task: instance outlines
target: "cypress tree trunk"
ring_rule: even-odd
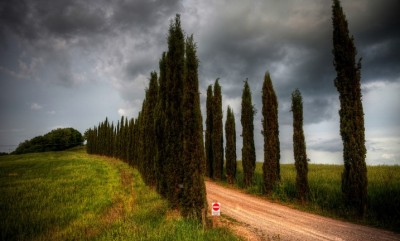
[[[180,16],[177,15],[174,22],[171,23],[169,31],[168,41],[168,45],[166,80],[166,121],[165,136],[166,140],[165,153],[165,173],[167,188],[167,198],[173,208],[179,207],[179,204],[182,193],[183,183],[183,163],[182,159],[183,147],[183,122],[182,101],[183,93],[184,71],[184,52],[185,46],[183,32],[181,28]]]
[[[241,118],[242,130],[243,143],[242,154],[242,161],[244,176],[244,185],[247,187],[252,185],[255,168],[255,162],[256,158],[255,154],[254,135],[254,125],[253,123],[255,112],[252,102],[251,93],[247,80],[246,79],[245,83],[242,96],[242,102],[241,106],[242,106]]]
[[[237,159],[236,154],[236,138],[235,121],[234,114],[231,108],[228,106],[226,122],[225,125],[226,147],[225,152],[226,150],[226,172],[228,183],[232,184],[235,182],[236,176]]]
[[[339,93],[340,105],[339,115],[340,117],[340,132],[343,143],[343,148],[344,170],[342,174],[342,191],[347,205],[352,208],[361,216],[365,215],[367,204],[367,169],[365,159],[366,155],[364,117],[363,108],[361,98],[362,97],[360,80],[361,58],[356,65],[355,59],[357,52],[353,42],[353,37],[349,36],[348,24],[339,0],[334,0],[332,8],[333,32],[333,43],[334,65],[337,73],[337,77],[334,81],[336,87]]]
[[[212,139],[213,127],[213,94],[212,85],[209,85],[207,91],[206,109],[207,113],[206,120],[206,131],[205,138],[206,160],[206,174],[208,177],[213,178],[214,172],[214,166],[213,145]]]
[[[292,94],[292,101],[293,123],[293,143],[294,155],[296,171],[296,189],[298,197],[303,202],[308,199],[309,192],[308,177],[308,161],[306,151],[306,147],[303,129],[303,106],[302,97],[300,92],[297,88]]]
[[[272,82],[269,73],[267,72],[264,78],[262,93],[262,113],[263,117],[262,124],[263,128],[262,133],[264,137],[264,159],[263,168],[264,190],[267,193],[271,192],[280,179],[280,150],[279,135],[278,112],[278,104],[277,97],[273,88]]]
[[[206,216],[206,193],[204,181],[205,155],[203,141],[203,129],[198,86],[198,59],[196,53],[196,45],[193,40],[193,36],[190,36],[186,41],[186,76],[184,85],[183,108],[184,125],[183,126],[183,155],[184,177],[184,185],[183,194],[181,202],[183,216],[193,218],[205,224],[205,220],[202,219]]]
[[[224,161],[223,152],[223,125],[222,120],[223,116],[222,111],[222,99],[221,88],[217,79],[214,85],[213,108],[213,114],[212,112],[213,118],[212,140],[213,156],[214,157],[213,164],[213,172],[215,180],[221,180],[223,171],[223,159]]]

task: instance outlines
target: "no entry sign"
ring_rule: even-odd
[[[220,203],[218,202],[213,202],[212,205],[212,216],[220,216]]]

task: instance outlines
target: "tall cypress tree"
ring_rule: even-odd
[[[236,176],[237,159],[236,154],[236,138],[235,119],[234,114],[231,108],[228,106],[227,112],[227,116],[225,125],[226,149],[225,148],[226,156],[226,172],[228,183],[232,184],[235,182]]]
[[[182,105],[184,74],[184,52],[185,46],[184,35],[181,26],[180,16],[176,15],[175,21],[170,24],[168,40],[168,52],[166,60],[167,67],[166,76],[166,120],[165,137],[167,141],[165,149],[165,174],[167,186],[167,197],[172,207],[178,207],[180,198],[182,193],[183,175],[183,163],[182,159],[183,147],[183,116]]]
[[[223,120],[222,107],[222,97],[221,88],[219,84],[219,79],[216,79],[214,86],[213,104],[213,110],[212,114],[213,118],[212,137],[213,157],[214,158],[213,163],[213,170],[214,178],[221,181],[223,170],[223,159],[224,161],[223,152],[223,123],[222,118]]]
[[[145,171],[146,164],[144,163],[143,159],[145,151],[145,131],[144,133],[145,120],[146,112],[145,114],[146,99],[143,100],[143,101],[141,110],[138,115],[138,125],[137,146],[137,166],[139,171],[145,181],[147,177]]]
[[[337,75],[334,81],[336,87],[339,93],[340,105],[339,115],[340,117],[340,132],[343,143],[343,148],[344,170],[342,174],[342,190],[347,205],[354,209],[361,217],[366,213],[367,199],[367,169],[365,159],[366,155],[364,117],[362,102],[361,86],[360,81],[361,59],[356,63],[356,57],[357,53],[353,38],[349,33],[347,21],[339,0],[333,0],[332,10],[333,30],[333,43],[334,65]]]
[[[123,144],[122,149],[123,147],[123,153],[122,160],[126,162],[128,161],[128,154],[129,144],[128,140],[129,136],[129,125],[128,118],[125,116],[123,131]]]
[[[129,123],[129,144],[128,157],[128,161],[129,165],[133,166],[134,147],[135,143],[134,142],[134,118],[131,118],[130,122]],[[112,128],[111,129],[112,131]]]
[[[213,173],[214,167],[213,145],[212,139],[213,127],[213,92],[212,85],[209,85],[207,90],[206,111],[207,112],[206,117],[206,131],[205,138],[206,160],[206,175],[211,178],[213,178],[214,172]]]
[[[304,134],[303,129],[303,105],[301,92],[297,89],[292,92],[292,102],[293,122],[293,146],[295,163],[296,171],[296,189],[299,200],[300,199],[304,202],[308,197],[309,192],[308,177],[308,161],[306,151],[306,147]]]
[[[156,141],[155,121],[154,123],[155,115],[155,108],[153,108],[157,105],[158,85],[158,78],[156,72],[152,72],[151,74],[149,86],[148,90],[146,92],[146,102],[144,113],[145,113],[144,118],[144,133],[145,131],[144,140],[144,144],[146,148],[144,148],[144,152],[143,161],[145,163],[147,176],[145,180],[147,184],[152,185],[156,185],[156,153],[153,148],[157,146]]]
[[[264,190],[267,193],[271,192],[273,188],[277,183],[280,179],[280,150],[279,135],[278,112],[278,104],[277,97],[273,88],[272,82],[269,73],[267,72],[264,78],[262,93],[262,117],[263,115],[262,126],[263,126],[262,133],[264,137],[264,159],[263,168]]]
[[[244,185],[247,187],[252,185],[255,168],[255,160],[256,162],[254,139],[254,126],[253,122],[255,113],[254,105],[253,107],[250,88],[246,79],[242,95],[242,101],[241,105],[242,109],[241,113],[242,135],[243,139],[242,156],[242,161],[244,176]]]
[[[160,75],[159,78],[159,85],[158,102],[156,108],[157,110],[155,115],[156,129],[157,151],[157,161],[156,170],[157,186],[157,190],[162,196],[166,197],[167,190],[167,186],[165,172],[165,157],[167,141],[165,137],[166,133],[165,127],[166,123],[166,112],[165,114],[166,106],[166,71],[167,67],[166,60],[167,56],[165,52],[164,52],[159,62]]]
[[[183,105],[183,115],[184,119],[183,132],[183,155],[184,177],[184,188],[181,203],[183,216],[193,218],[200,221],[205,225],[206,209],[206,193],[204,181],[205,155],[203,141],[203,129],[198,86],[198,63],[199,63],[196,52],[196,45],[193,40],[193,35],[186,39],[186,60],[185,64],[186,73],[184,86]]]

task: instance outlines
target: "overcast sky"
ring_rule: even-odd
[[[158,62],[161,55],[167,48],[166,40],[170,20],[179,12],[185,34],[193,34],[198,46],[198,54],[200,61],[199,74],[203,119],[205,119],[205,100],[207,86],[219,78],[222,87],[224,118],[225,123],[227,104],[233,108],[236,118],[238,159],[241,159],[241,138],[240,109],[243,81],[248,78],[257,112],[254,122],[257,160],[263,161],[263,140],[261,134],[261,88],[265,72],[269,70],[279,101],[279,120],[282,163],[293,163],[292,133],[291,92],[298,87],[303,95],[304,107],[304,128],[308,155],[312,163],[325,163],[342,164],[342,144],[339,132],[339,108],[338,93],[333,83],[335,76],[333,64],[332,45],[331,0],[261,0],[257,1],[201,0],[168,1],[162,0],[105,1],[35,0],[4,0],[0,4],[0,151],[12,151],[22,141],[44,134],[57,127],[73,127],[82,132],[107,118],[115,122],[122,116],[136,117],[142,102],[151,71],[158,70]],[[367,164],[400,164],[400,19],[397,15],[400,8],[400,0],[341,0],[362,64],[362,86],[366,133]]]

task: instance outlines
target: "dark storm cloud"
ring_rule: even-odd
[[[58,1],[55,3],[52,1],[39,1],[34,3],[33,7],[36,11],[37,17],[41,19],[38,24],[51,34],[60,37],[68,38],[81,35],[90,35],[96,33],[100,33],[108,30],[109,27],[108,23],[107,14],[105,10],[88,1]]]
[[[205,45],[200,48],[199,54],[201,62],[200,76],[209,83],[217,77],[221,78],[223,93],[229,98],[234,98],[241,95],[242,81],[248,77],[253,91],[253,98],[257,109],[261,109],[261,89],[264,73],[270,71],[275,90],[278,96],[282,112],[290,112],[290,94],[295,88],[299,88],[304,98],[310,100],[305,104],[308,114],[305,119],[306,124],[315,123],[331,119],[336,113],[337,102],[333,99],[338,95],[333,83],[335,76],[333,64],[332,45],[331,1],[316,1],[312,3],[301,1],[284,2],[280,1],[241,1],[210,3],[212,9],[205,18],[208,24],[204,33],[200,32],[199,45]],[[397,54],[400,47],[398,39],[399,33],[399,19],[395,16],[400,2],[393,0],[384,1],[343,1],[343,7],[350,23],[350,33],[355,36],[355,41],[360,57],[363,57],[362,82],[364,84],[383,76],[390,81],[395,81],[399,76],[399,58]],[[287,124],[292,121],[290,115],[285,114],[283,122]]]
[[[310,150],[324,151],[336,153],[334,152],[341,152],[342,150],[342,140],[340,139],[332,139],[326,140],[320,139],[318,140],[313,140],[308,143],[307,148]]]
[[[156,59],[161,55],[160,42],[165,41],[167,29],[161,27],[168,27],[169,19],[180,10],[180,1],[150,1],[144,0],[136,1],[73,1],[61,0],[55,1],[45,0],[31,1],[17,0],[15,1],[5,1],[0,4],[0,38],[1,50],[17,48],[12,54],[14,58],[4,61],[6,56],[2,55],[2,71],[8,73],[20,73],[16,77],[52,83],[64,86],[74,86],[83,80],[82,74],[79,79],[76,74],[83,68],[87,66],[86,72],[95,71],[100,74],[105,71],[116,81],[130,81],[151,70],[155,69]],[[149,55],[153,54],[157,49],[157,56],[144,56],[143,51],[148,51]],[[93,70],[93,64],[101,66],[101,69]],[[31,67],[29,71],[21,65]],[[100,60],[101,64],[92,62]],[[160,26],[161,22],[165,22],[164,26]]]
[[[255,0],[249,1],[235,0],[205,1],[193,0],[136,0],[92,1],[70,0],[0,0],[0,42],[1,114],[2,118],[0,129],[23,129],[23,108],[28,109],[34,102],[43,107],[42,113],[55,111],[55,117],[61,113],[56,107],[62,105],[66,99],[45,97],[43,93],[65,90],[76,91],[89,86],[91,91],[84,100],[104,100],[108,109],[136,116],[141,107],[150,72],[158,69],[158,61],[163,51],[167,51],[167,37],[169,25],[176,13],[180,13],[183,28],[186,34],[193,34],[198,46],[200,88],[202,92],[202,110],[204,115],[206,88],[219,77],[222,88],[224,112],[228,103],[235,108],[238,137],[241,131],[240,118],[240,101],[244,80],[248,78],[253,96],[253,103],[258,111],[254,120],[258,160],[262,160],[261,111],[261,91],[264,74],[269,71],[278,97],[281,145],[284,152],[290,152],[292,120],[291,105],[291,92],[298,87],[303,95],[305,128],[312,128],[322,140],[308,143],[311,150],[334,152],[340,151],[339,130],[329,123],[338,123],[338,94],[333,82],[336,75],[333,65],[332,44],[331,1],[321,0]],[[362,59],[362,80],[364,97],[371,99],[371,93],[378,93],[374,86],[380,86],[385,90],[391,86],[395,89],[400,79],[400,31],[397,13],[400,4],[399,0],[341,0],[359,55]],[[113,93],[125,104],[116,103],[116,96],[112,102],[103,97]],[[238,158],[242,139],[238,138]],[[93,125],[101,119],[86,121]],[[30,115],[37,115],[40,111],[29,111]],[[382,124],[382,120],[376,119],[376,125]],[[101,85],[103,89],[99,92],[96,85]],[[99,106],[100,115],[111,115],[101,111]],[[45,121],[37,119],[38,126]]]
[[[362,78],[367,81],[379,79],[383,76],[388,77],[387,81],[394,81],[399,78],[400,68],[400,59],[398,54],[400,50],[400,19],[398,16],[398,9],[400,9],[400,2],[395,0],[387,0],[383,1],[370,1],[367,3],[362,3],[354,9],[359,11],[355,15],[352,11],[348,16],[350,30],[354,36],[356,45],[358,48],[359,57],[363,58],[362,62],[363,66],[362,73]]]
[[[33,41],[38,40],[42,40],[49,37],[69,38],[83,35],[90,35],[94,33],[98,33],[107,29],[107,21],[104,10],[90,3],[83,1],[66,1],[62,0],[56,1],[42,1],[44,0],[32,1],[17,0],[15,1],[5,1],[1,7],[1,26],[2,34],[13,33],[18,35],[24,39]]]
[[[24,37],[31,38],[36,35],[36,31],[33,27],[34,20],[30,17],[30,8],[27,2],[23,0],[17,0],[15,1],[2,1],[0,4],[0,29],[1,45],[5,44],[4,39],[8,31],[14,32]]]
[[[158,24],[161,22],[168,22],[171,15],[178,13],[181,7],[179,0],[171,0],[165,1],[161,0],[151,1],[144,0],[132,1],[126,1],[123,0],[115,2],[115,6],[113,14],[113,21],[118,25],[125,30],[128,30],[133,27],[143,32],[148,32]]]
[[[257,109],[261,111],[261,90],[264,74],[269,70],[280,104],[280,109],[285,113],[282,117],[284,125],[291,123],[290,108],[290,94],[295,88],[299,88],[305,96],[312,96],[313,101],[307,103],[312,113],[320,113],[304,121],[311,123],[330,117],[323,114],[330,103],[322,99],[328,95],[332,95],[335,90],[333,84],[333,70],[329,36],[330,20],[330,5],[324,8],[322,2],[317,1],[316,5],[308,10],[295,2],[291,4],[273,1],[262,4],[258,1],[252,2],[245,2],[241,1],[234,4],[226,4],[222,13],[217,10],[215,15],[207,16],[212,24],[205,34],[200,33],[200,44],[206,45],[199,52],[201,63],[200,74],[207,80],[221,77],[223,93],[228,98],[240,97],[244,80],[248,78],[253,94],[253,100]]]

